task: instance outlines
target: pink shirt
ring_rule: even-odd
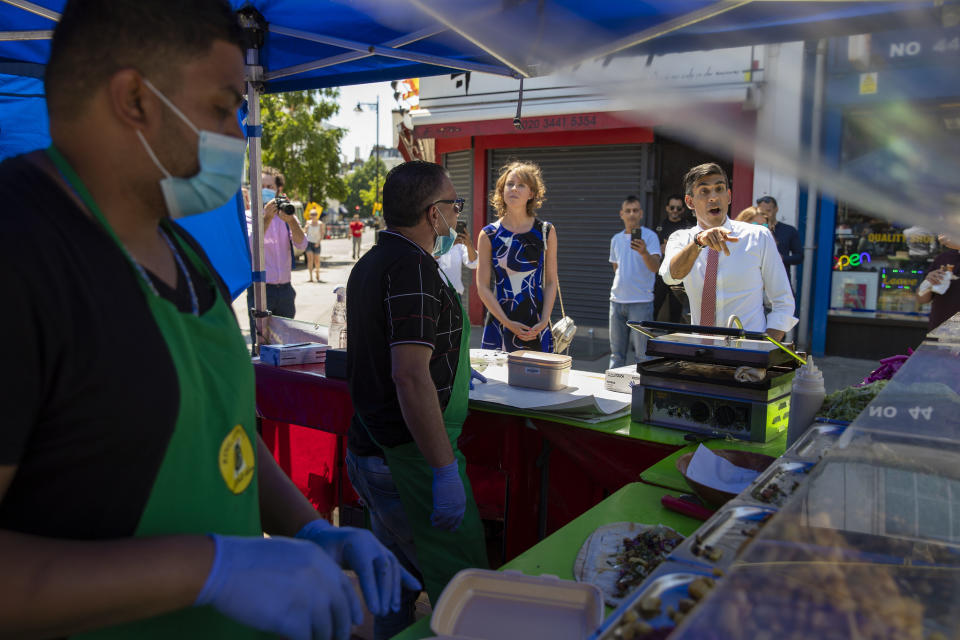
[[[290,231],[286,223],[277,216],[274,216],[269,227],[264,230],[264,266],[266,273],[266,284],[282,284],[289,283],[291,278],[291,256],[290,247],[292,240]],[[302,243],[293,245],[298,249],[303,250],[307,245],[307,240],[304,236]],[[252,223],[248,217],[248,231],[252,250]]]

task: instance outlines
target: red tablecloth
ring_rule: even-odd
[[[258,414],[261,418],[262,438],[280,465],[320,513],[329,514],[336,505],[357,503],[358,499],[350,484],[344,468],[345,444],[353,409],[347,384],[342,380],[325,378],[323,364],[276,367],[255,363]],[[540,447],[539,437],[524,425],[524,418],[472,411],[465,424],[460,446],[468,460],[467,470],[482,517],[491,520],[503,520],[505,527],[504,544],[505,558],[512,558],[536,542],[539,501],[539,477],[535,469],[526,466],[527,455],[536,458]]]
[[[345,438],[353,413],[353,409],[346,381],[324,377],[324,364],[277,367],[255,363],[258,414],[261,418],[261,436],[281,467],[320,513],[329,517],[336,505],[357,503],[359,499],[349,482],[344,466]]]
[[[471,408],[459,444],[468,461],[467,471],[483,518],[504,521],[504,559],[509,560],[536,543],[543,534],[556,530],[626,484],[637,481],[640,472],[679,448],[566,425],[541,418],[532,419]],[[276,367],[256,363],[257,409],[262,419],[262,437],[282,468],[321,513],[329,514],[335,506],[358,502],[344,470],[345,441],[353,410],[346,381],[323,377],[323,364]],[[545,478],[549,484],[545,501],[541,485]]]

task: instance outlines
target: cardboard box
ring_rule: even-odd
[[[295,344],[264,345],[260,347],[260,359],[262,363],[277,366],[283,366],[324,362],[328,345],[320,343],[299,343]]]
[[[637,372],[636,365],[629,365],[605,371],[605,388],[611,391],[628,394],[632,394],[632,387],[640,382],[640,374]]]

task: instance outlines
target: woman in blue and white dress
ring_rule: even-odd
[[[536,212],[542,205],[546,191],[539,167],[533,163],[511,162],[502,168],[490,201],[500,220],[484,227],[478,241],[477,287],[479,296],[488,311],[481,348],[509,351],[528,349],[546,352],[553,352],[553,338],[550,328],[550,319],[557,293],[557,236],[552,224],[537,219]],[[491,272],[495,282],[496,292],[490,288]]]

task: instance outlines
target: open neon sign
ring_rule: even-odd
[[[836,270],[841,271],[846,267],[856,267],[866,263],[871,262],[871,257],[869,253],[863,252],[864,253],[837,256],[835,259],[836,261],[834,267]]]

